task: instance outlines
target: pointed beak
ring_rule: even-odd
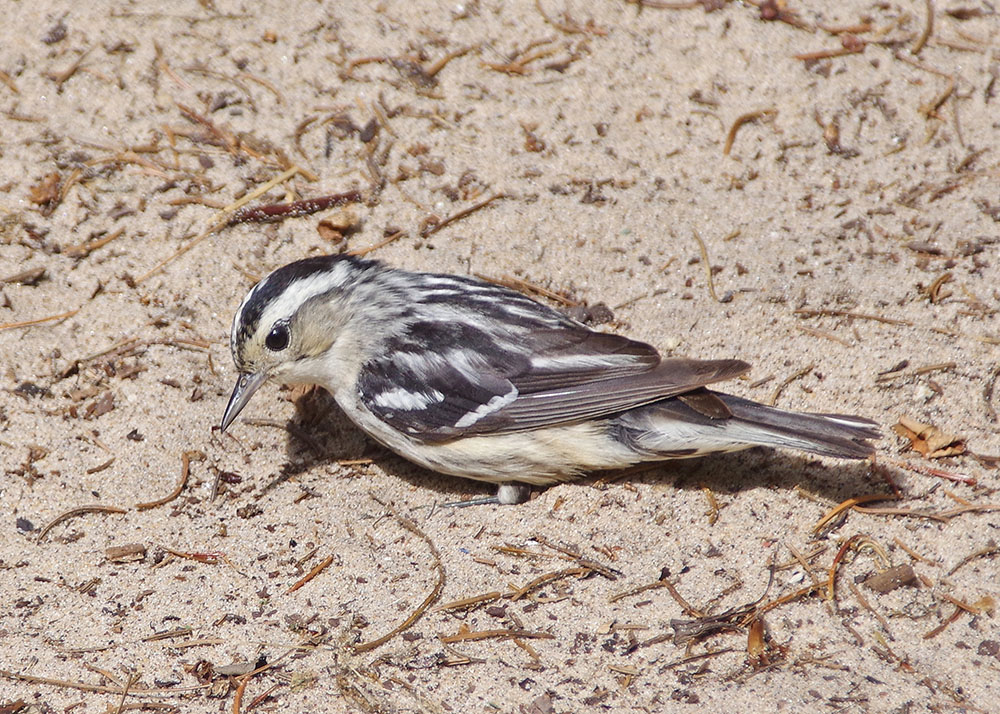
[[[241,373],[226,408],[221,424],[221,430],[224,432],[250,400],[253,395],[268,378],[268,374],[264,371],[255,373]]]

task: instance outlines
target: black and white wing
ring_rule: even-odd
[[[521,296],[539,310],[538,321],[525,320],[508,334],[490,332],[478,322],[466,320],[415,322],[388,342],[382,355],[364,364],[358,383],[361,400],[377,417],[410,436],[429,441],[445,440],[462,435],[514,432],[581,421],[608,415],[672,396],[681,395],[746,372],[750,365],[736,360],[701,361],[684,359],[662,360],[654,347],[616,335],[595,332]]]

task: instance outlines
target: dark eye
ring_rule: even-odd
[[[283,350],[289,345],[289,336],[288,325],[281,323],[277,323],[272,328],[265,340],[266,347],[270,350],[275,352]]]

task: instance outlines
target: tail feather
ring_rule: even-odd
[[[616,420],[628,433],[634,447],[653,456],[666,454],[695,456],[716,451],[729,451],[756,446],[767,446],[793,449],[830,457],[849,459],[865,459],[875,452],[870,441],[881,437],[876,422],[852,415],[802,413],[786,411],[723,393],[709,392],[722,401],[732,415],[721,418],[710,416],[675,398],[662,401],[621,414]]]
[[[786,411],[741,398],[719,394],[723,401],[733,413],[733,418],[760,429],[764,445],[788,446],[812,453],[840,458],[861,459],[869,457],[875,450],[870,441],[881,437],[875,421],[853,415],[801,413]]]

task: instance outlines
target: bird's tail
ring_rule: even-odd
[[[870,441],[880,437],[876,423],[868,419],[851,415],[802,413],[786,411],[737,397],[701,389],[699,399],[673,398],[635,409],[618,416],[615,420],[635,448],[651,455],[696,456],[715,451],[731,451],[760,445],[798,450],[825,456],[849,459],[868,458],[875,450]]]

